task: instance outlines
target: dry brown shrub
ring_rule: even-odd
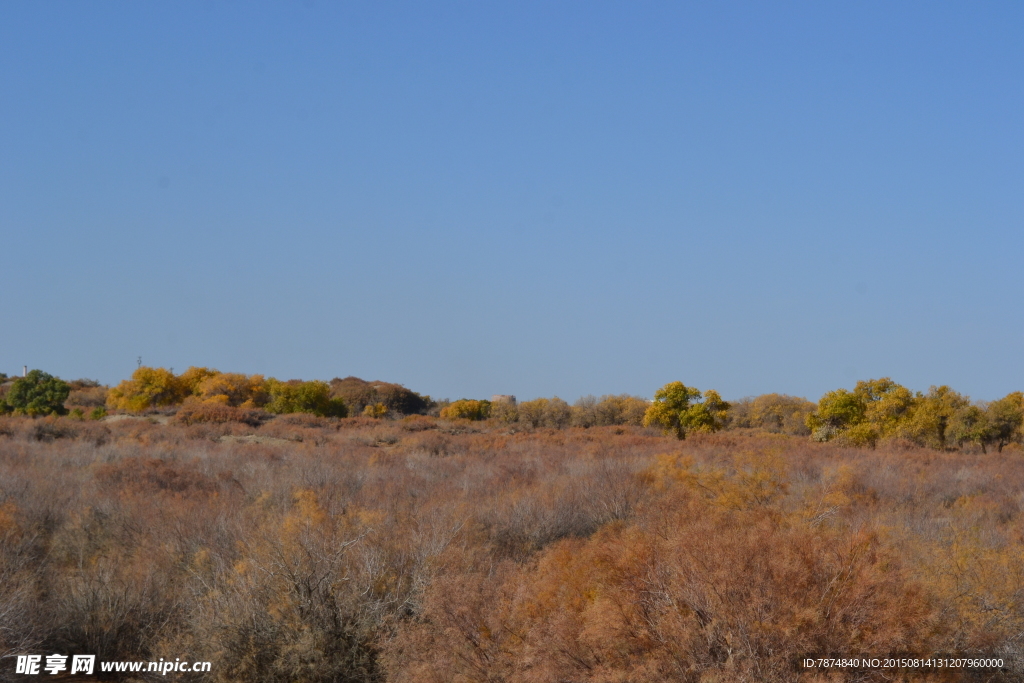
[[[31,438],[37,441],[50,442],[59,439],[74,439],[79,435],[80,427],[72,421],[51,416],[34,421],[29,432]]]
[[[440,582],[429,590],[422,619],[403,628],[387,658],[399,681],[408,673],[431,680],[457,680],[557,681],[566,680],[632,681],[701,680],[789,680],[793,675],[793,658],[797,653],[918,651],[939,624],[923,590],[912,582],[897,553],[885,550],[877,537],[867,533],[848,536],[788,524],[778,515],[722,509],[689,495],[673,496],[671,504],[653,509],[652,527],[613,523],[589,540],[564,541],[547,549],[538,562],[499,575],[466,577],[460,591]]]
[[[884,442],[874,452],[757,431],[698,436],[681,443],[639,426],[616,426],[510,433],[508,425],[474,423],[470,432],[441,421],[438,429],[408,430],[404,421],[275,419],[256,429],[242,423],[157,424],[144,419],[100,423],[66,420],[75,433],[48,441],[32,436],[43,420],[0,418],[0,551],[0,648],[45,647],[49,652],[102,652],[115,659],[146,659],[182,653],[214,662],[213,680],[359,681],[793,681],[788,659],[806,648],[911,649],[998,655],[1018,663],[1024,629],[1024,497],[1024,457],[1008,448],[1001,453],[940,452]],[[288,443],[217,442],[224,435],[272,436]]]
[[[43,629],[32,619],[33,613],[37,608],[36,578],[33,571],[35,563],[33,557],[37,552],[31,530],[27,528],[21,512],[13,502],[8,501],[0,504],[0,657],[7,658],[30,650],[38,645],[44,633]]]
[[[217,481],[201,473],[192,465],[173,463],[154,458],[132,458],[98,466],[95,473],[96,480],[102,485],[115,490],[131,490],[143,493],[165,492],[180,493],[207,493],[217,491],[220,487]]]
[[[365,595],[373,592],[372,577],[360,572],[349,559],[369,532],[358,518],[325,507],[312,490],[300,489],[293,494],[294,504],[280,515],[268,513],[258,500],[254,511],[258,525],[239,547],[240,555],[229,562],[217,562],[208,553],[200,557],[197,570],[224,589],[205,594],[197,605],[197,634],[221,656],[217,680],[304,681],[334,681],[369,682],[378,680],[373,619]]]
[[[369,417],[361,415],[355,417],[341,418],[338,422],[339,429],[356,429],[371,428],[375,427],[379,424],[379,420]]]
[[[412,415],[403,418],[399,423],[400,428],[406,431],[413,432],[418,432],[437,428],[437,421],[430,417],[419,415]]]
[[[437,577],[421,608],[424,620],[404,626],[385,648],[381,660],[391,682],[398,683],[448,683],[452,681],[514,681],[515,667],[509,656],[513,649],[521,646],[522,639],[510,624],[509,612],[515,596],[509,592],[516,569],[512,562],[503,562],[492,566],[485,572],[463,572],[443,574]],[[423,656],[432,652],[436,656]],[[458,594],[461,599],[451,599]]]
[[[89,386],[80,384],[76,389],[76,383],[72,381],[71,386],[72,389],[64,405],[69,410],[77,408],[84,412],[88,412],[95,408],[105,406],[109,389],[108,387],[96,385]]]
[[[375,428],[367,430],[361,430],[347,437],[350,442],[370,447],[391,446],[399,443],[402,439],[402,433],[398,430],[379,426]]]
[[[334,429],[339,421],[306,413],[291,413],[276,417],[274,421],[276,425],[281,426],[325,429],[323,428],[329,428]]]
[[[421,450],[435,457],[441,457],[451,454],[452,436],[446,434],[434,432],[435,433],[423,434],[409,440],[409,444],[411,448]]]
[[[314,416],[308,416],[313,419],[307,421],[302,419],[291,421],[282,418],[292,416],[280,416],[261,426],[258,431],[258,435],[315,445],[323,445],[329,443],[337,433],[335,425],[323,418],[318,418]],[[324,420],[321,424],[315,420]]]
[[[483,432],[489,429],[482,421],[473,421],[466,419],[459,419],[449,420],[439,419],[437,422],[437,429],[441,432],[453,435],[474,434]]]
[[[188,425],[203,423],[223,423],[234,422],[241,423],[256,427],[271,419],[271,415],[260,410],[240,408],[220,403],[187,403],[180,408],[174,419],[181,424]]]

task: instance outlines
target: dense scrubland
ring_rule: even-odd
[[[278,383],[208,374],[190,389],[166,370],[163,397],[125,408],[115,403],[149,390],[137,376],[117,392],[83,380],[61,388],[46,374],[4,390],[11,414],[0,418],[0,654],[91,653],[107,661],[182,657],[213,662],[212,671],[194,680],[295,682],[314,681],[611,681],[1024,680],[1024,460],[1019,429],[993,437],[1000,419],[1013,420],[1013,394],[1000,406],[953,400],[947,387],[905,397],[899,386],[879,379],[813,403],[776,394],[732,403],[674,382],[660,389],[653,403],[626,395],[565,401],[436,401],[394,385],[356,380]],[[954,670],[816,673],[797,670],[793,662],[808,653],[871,654],[936,652],[999,656],[1007,670],[979,675]],[[968,438],[967,424],[986,424],[987,436]],[[43,418],[45,397],[62,408]],[[220,382],[221,394],[196,389]],[[18,679],[6,664],[0,677]]]

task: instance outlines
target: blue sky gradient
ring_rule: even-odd
[[[136,359],[181,371],[191,364],[289,378],[359,377],[399,382],[435,397],[562,396],[627,392],[646,396],[673,379],[734,398],[774,391],[816,398],[829,389],[886,375],[916,390],[944,383],[981,400],[1024,388],[1024,308],[1020,267],[1024,246],[1024,6],[1019,3],[344,3],[118,3],[5,3],[0,29],[0,242],[2,270],[0,369],[12,374],[26,364],[63,376],[116,382],[132,373]]]

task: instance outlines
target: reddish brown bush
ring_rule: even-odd
[[[437,428],[437,421],[429,417],[418,415],[411,415],[402,419],[399,424],[400,428],[406,431],[413,432],[418,432]]]
[[[184,425],[189,425],[201,423],[220,423],[237,422],[256,427],[271,419],[271,415],[259,410],[241,408],[219,403],[187,403],[180,408],[174,419]]]
[[[353,417],[343,418],[338,421],[338,428],[347,429],[376,428],[379,424],[379,420],[361,415]]]
[[[998,654],[1010,664],[1009,680],[1021,680],[1019,633],[1024,632],[1023,457],[1010,445],[1001,453],[945,452],[881,443],[874,452],[763,432],[696,435],[683,442],[631,425],[518,431],[503,423],[311,418],[297,415],[272,419],[258,428],[239,422],[159,423],[160,416],[94,422],[0,417],[0,647],[5,652],[95,652],[111,659],[153,659],[184,654],[214,662],[210,680],[325,681],[794,681],[789,658],[810,649]]]
[[[333,424],[337,424],[336,419],[333,423],[330,419],[306,413],[295,413],[282,415],[275,418],[275,423],[280,426],[312,428],[324,428],[329,427]]]
[[[117,462],[98,466],[95,475],[96,481],[112,490],[124,491],[128,490],[146,493],[163,492],[186,493],[205,493],[215,491],[220,487],[217,481],[198,472],[194,466],[183,465],[154,458],[141,458],[131,457]]]

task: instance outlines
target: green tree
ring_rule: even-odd
[[[309,413],[324,417],[345,417],[348,413],[345,402],[341,399],[331,397],[331,387],[325,382],[317,380],[304,382],[298,381],[282,382],[272,378],[267,381],[270,396],[270,400],[265,407],[268,412],[277,413]]]
[[[643,421],[643,426],[659,426],[666,432],[673,432],[680,439],[684,439],[686,435],[684,417],[692,401],[700,397],[700,391],[695,388],[686,387],[682,382],[676,381],[665,385],[655,393],[654,400],[645,413]]]
[[[1022,424],[1024,426],[1024,393],[1018,391],[1012,393],[1001,399],[990,403],[985,409],[988,425],[988,443],[995,443],[999,452],[1007,444],[1021,439]]]
[[[812,433],[812,438],[818,441],[828,441],[836,437],[849,428],[862,423],[865,419],[866,405],[862,397],[843,388],[826,393],[819,401],[817,410],[807,417],[807,425]]]
[[[817,409],[807,417],[807,425],[816,441],[827,441],[838,438],[849,445],[874,447],[879,438],[896,434],[911,413],[916,399],[909,390],[888,378],[858,381],[853,392],[841,389],[827,393],[819,401]]]
[[[35,369],[15,381],[5,396],[6,403],[15,413],[32,416],[38,416],[54,414],[62,415],[67,413],[64,404],[70,394],[70,386],[62,380],[40,370]]]
[[[706,432],[718,431],[723,428],[730,405],[722,399],[719,393],[714,390],[708,390],[703,393],[699,402],[691,405],[684,416],[684,421],[687,431]]]
[[[981,446],[982,450],[986,452],[986,446],[990,441],[991,426],[990,426],[987,412],[982,407],[975,405],[967,405],[961,407],[954,412],[947,426],[947,441],[951,445],[960,447],[967,443],[973,443]]]
[[[678,439],[684,439],[690,431],[711,432],[721,429],[730,406],[713,390],[708,390],[702,394],[699,389],[685,386],[682,382],[675,381],[665,385],[655,393],[654,400],[647,409],[643,418],[643,426],[659,426],[667,433],[674,433]]]
[[[915,396],[913,407],[908,417],[900,422],[897,433],[921,445],[937,449],[943,449],[955,443],[951,437],[955,436],[949,429],[958,412],[967,410],[971,404],[967,398],[947,386],[930,387],[928,394]]]
[[[914,404],[914,395],[910,390],[886,377],[884,378],[857,382],[853,393],[863,401],[865,406],[864,417],[878,436],[889,436],[897,431],[899,423],[907,417]]]

